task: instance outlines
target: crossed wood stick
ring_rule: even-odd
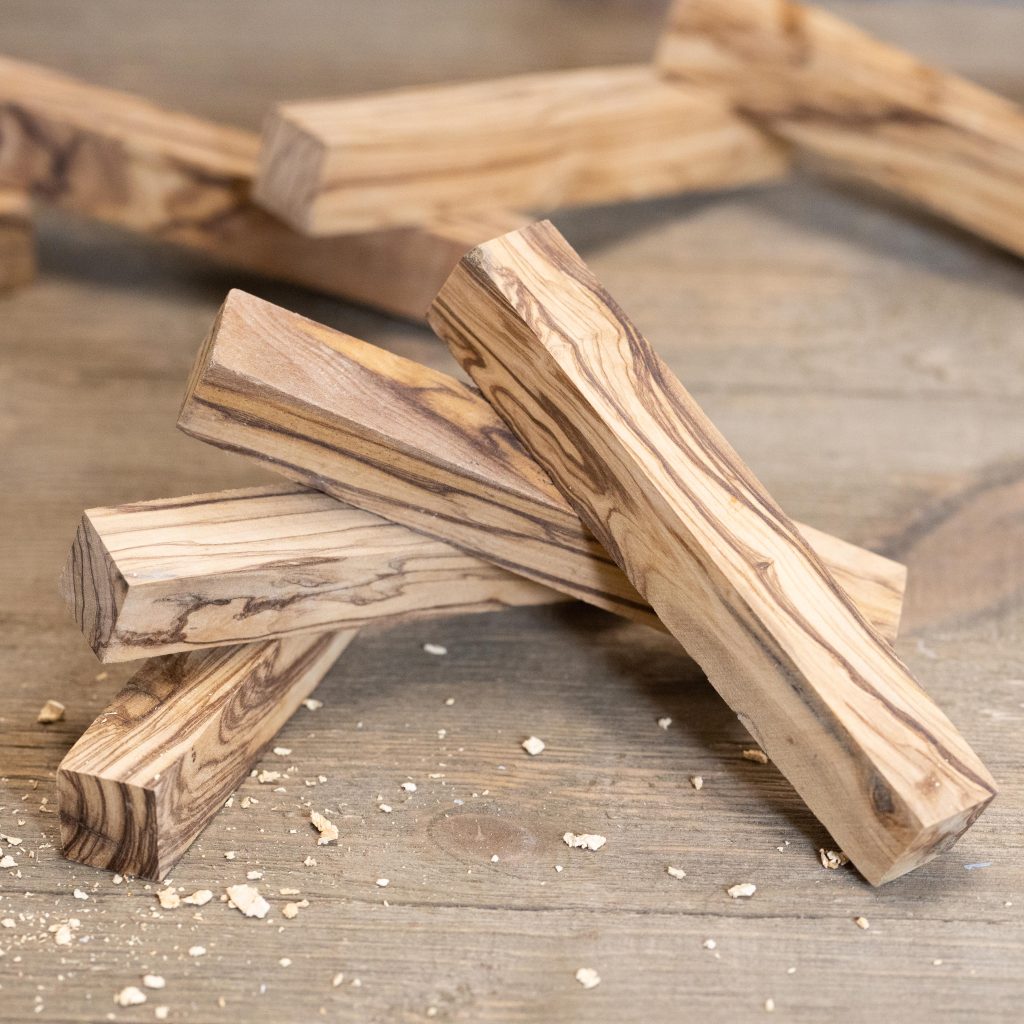
[[[883,883],[953,843],[995,793],[987,771],[891,653],[903,587],[903,567],[788,521],[555,231],[543,226],[518,230],[477,248],[461,261],[432,307],[431,321],[487,395],[236,292],[230,296],[197,363],[180,425],[197,436],[268,461],[287,475],[361,508],[340,506],[301,488],[224,493],[85,513],[63,585],[92,647],[107,661],[157,654],[69,754],[59,773],[62,837],[68,856],[124,872],[163,877],[296,705],[316,684],[359,626],[417,616],[578,598],[676,634],[869,880]],[[688,2],[674,12],[659,57],[663,70],[700,88],[668,86],[645,68],[599,69],[279,109],[267,133],[257,175],[256,139],[41,72],[27,92],[23,67],[0,80],[4,93],[23,91],[0,111],[0,167],[18,167],[13,180],[64,205],[404,315],[418,315],[468,243],[522,218],[491,210],[610,200],[778,177],[789,158],[773,134],[839,168],[944,209],[965,226],[1019,252],[1023,121],[1014,105],[918,64],[817,11],[767,0]],[[257,198],[308,233],[364,232],[314,240],[289,230],[250,202],[254,173]],[[447,125],[436,151],[425,147],[423,123]],[[613,356],[586,348],[597,322]],[[487,135],[496,109],[507,117],[502,137]],[[224,746],[221,716],[229,714],[236,739]],[[457,111],[471,128],[460,134],[447,120]],[[369,128],[388,124],[386,148]]]

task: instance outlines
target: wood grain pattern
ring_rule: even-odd
[[[35,275],[35,244],[30,201],[27,195],[21,190],[0,187],[0,293],[28,284]]]
[[[127,93],[99,88],[22,61],[0,57],[0,184],[30,191],[37,198],[67,210],[203,252],[228,263],[412,319],[421,319],[429,302],[460,256],[472,245],[525,222],[518,215],[493,211],[442,216],[429,225],[316,241],[295,233],[251,202],[249,195],[260,142],[255,134],[164,109]]]
[[[305,234],[323,235],[429,222],[454,210],[554,208],[729,187],[778,178],[789,170],[786,149],[734,114],[727,103],[709,91],[672,89],[647,64],[541,73],[487,81],[413,88],[337,100],[284,104],[275,109],[266,125],[254,197]]]
[[[102,662],[117,662],[208,647],[251,642],[305,633],[357,628],[384,620],[388,625],[407,619],[499,610],[508,607],[564,601],[566,596],[514,575],[454,547],[306,488],[283,484],[88,510],[83,516],[61,580],[61,593],[94,651]]]
[[[590,528],[867,879],[877,885],[906,873],[952,845],[996,794],[993,780],[977,756],[861,614],[799,532],[556,229],[546,221],[485,244],[465,256],[432,307],[427,319]]]
[[[355,630],[295,637],[157,658],[148,661],[67,753],[56,772],[62,846],[65,857],[91,866],[150,879],[163,879],[244,778],[259,754],[314,688],[355,635]]]
[[[284,475],[461,548],[554,589],[659,629],[658,619],[550,481],[480,395],[453,378],[323,326],[237,290],[230,293],[197,359],[178,423],[190,435],[266,462]],[[895,638],[905,582],[903,566],[806,526],[801,528],[886,636]]]
[[[899,194],[1016,253],[1024,255],[1024,108],[962,78],[927,65],[908,53],[878,41],[825,10],[784,0],[676,0],[658,54],[661,71],[682,83],[717,89],[732,97],[735,109],[810,154],[830,172],[860,178]]]

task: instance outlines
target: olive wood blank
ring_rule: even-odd
[[[922,63],[912,55],[878,41],[824,10],[783,0],[676,0],[660,45],[658,63],[663,73],[690,87],[711,88],[732,99],[735,110],[789,142],[831,172],[862,179],[899,194],[1020,255],[1024,255],[1024,108],[962,78]]]
[[[692,190],[718,189],[778,178],[788,172],[788,149],[733,113],[728,103],[709,91],[672,89],[649,65],[590,68],[521,75],[489,81],[424,86],[342,99],[284,104],[274,109],[265,128],[254,199],[306,234],[324,235],[430,222],[455,210],[537,209],[634,199]]]
[[[624,616],[660,628],[657,617],[581,522],[573,510],[480,394],[451,377],[335,331],[242,292],[232,290],[196,360],[178,425],[193,436],[251,457],[300,482],[459,547],[537,582]],[[886,637],[895,639],[905,580],[904,566],[808,527],[800,527]]]
[[[388,625],[405,619],[498,610],[508,607],[565,601],[566,597],[444,543],[313,490],[284,484],[93,509],[84,513],[60,583],[63,596],[95,653],[105,663],[305,633],[360,627],[383,620]]]
[[[736,713],[865,877],[875,885],[895,878],[947,848],[969,827],[996,793],[984,764],[866,620],[808,543],[555,228],[546,221],[487,243],[466,254],[433,305],[427,319],[496,409]]]
[[[21,190],[0,187],[0,292],[16,289],[28,283],[34,278],[36,269],[34,232],[29,197]]]
[[[148,661],[71,748],[58,767],[57,786],[62,850],[66,858],[108,870],[156,880],[163,879],[247,774],[259,754],[321,680],[356,633],[347,631],[192,652]]]
[[[252,203],[249,198],[260,142],[256,134],[163,109],[129,94],[93,86],[23,61],[0,57],[0,185],[26,190],[37,198],[67,210],[205,253],[226,263],[418,320],[458,259],[470,246],[525,223],[519,215],[497,211],[449,214],[427,225],[316,241],[296,233]]]

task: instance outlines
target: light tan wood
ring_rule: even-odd
[[[22,61],[0,57],[0,184],[30,191],[34,197],[67,210],[203,252],[224,262],[417,320],[456,261],[473,244],[525,222],[515,214],[491,211],[464,215],[456,211],[426,226],[317,241],[298,235],[250,202],[249,193],[260,142],[255,134],[168,110],[126,93],[100,88]]]
[[[605,547],[865,877],[876,885],[900,876],[950,847],[995,796],[995,783],[979,758],[855,606],[799,532],[558,231],[545,221],[482,245],[465,256],[428,313],[429,322]]]
[[[62,594],[94,652],[104,662],[117,662],[208,647],[251,642],[311,632],[356,628],[383,621],[389,625],[406,619],[489,611],[567,600],[564,595],[514,575],[454,547],[313,490],[284,484],[87,510],[82,517],[61,581]]]
[[[732,97],[736,109],[823,163],[826,170],[862,179],[891,190],[1016,253],[1024,256],[1024,107],[953,74],[932,67],[907,52],[881,42],[825,10],[784,0],[675,0],[659,50],[658,63],[664,73],[686,85],[712,88]]]
[[[61,846],[66,858],[96,867],[150,879],[163,879],[240,783],[262,751],[317,685],[355,635],[355,630],[295,637],[151,659],[144,665],[62,759],[57,775]]]
[[[236,290],[229,294],[197,359],[178,423],[190,435],[264,461],[282,474],[461,548],[547,586],[645,624],[663,628],[653,612],[488,404],[474,391],[457,380]],[[862,608],[891,639],[897,631],[905,577],[903,566],[815,530],[803,528],[855,595]]]
[[[540,209],[643,198],[694,190],[719,189],[779,178],[789,169],[786,149],[731,113],[728,104],[709,91],[672,89],[646,64],[523,75],[487,81],[412,88],[352,98],[279,105],[267,121],[254,193],[256,200],[306,234],[325,235],[429,222],[452,211],[501,208]]]
[[[30,201],[27,195],[21,190],[0,187],[0,292],[11,290],[29,283],[34,278],[36,269],[35,244]]]

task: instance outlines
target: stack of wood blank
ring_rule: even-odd
[[[779,0],[678,0],[652,66],[586,69],[277,107],[261,139],[16,62],[0,60],[0,242],[30,253],[26,195],[399,315],[427,319],[479,390],[234,290],[199,353],[178,424],[190,435],[258,460],[288,478],[282,485],[90,510],[81,519],[61,588],[94,652],[104,661],[149,660],[63,760],[58,778],[62,841],[67,857],[121,872],[162,879],[359,630],[417,618],[578,599],[676,637],[865,877],[880,885],[950,847],[996,793],[988,771],[892,652],[906,578],[903,566],[788,519],[558,232],[523,212],[780,180],[797,163],[888,188],[1017,253],[1024,253],[1024,113],[1013,104],[872,39],[824,12]],[[32,265],[23,258],[7,283],[25,281]]]

